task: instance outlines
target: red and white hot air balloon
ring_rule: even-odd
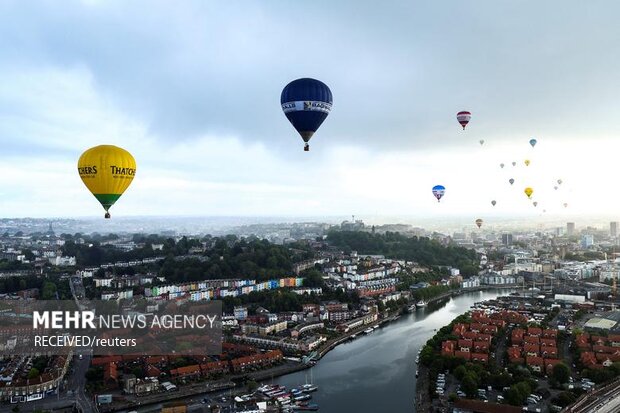
[[[461,125],[463,129],[464,130],[471,118],[471,113],[468,111],[461,111],[457,113],[457,120]]]

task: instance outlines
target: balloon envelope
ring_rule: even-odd
[[[471,113],[467,111],[461,111],[457,113],[457,120],[460,124],[464,130],[471,118]]]
[[[475,222],[479,229],[482,226],[483,222],[483,220],[481,219],[476,219],[476,221]]]
[[[308,78],[302,78],[293,81],[286,85],[281,94],[281,106],[283,111],[288,119],[298,132],[306,144],[304,149],[309,150],[308,142],[313,135],[318,129],[331,111],[333,100],[332,94],[328,86],[319,80]]]
[[[562,183],[562,179],[558,179],[557,182],[560,186]]]
[[[496,205],[496,201],[494,200],[492,200],[491,203],[494,207]]]
[[[485,141],[482,139],[479,141],[480,145],[483,145]]]
[[[531,187],[527,187],[524,189],[524,193],[526,194],[528,198],[530,198],[534,191],[533,190]]]
[[[510,177],[509,182],[512,186],[513,185],[515,181],[512,177],[511,179]]]
[[[537,142],[537,140],[533,138],[529,140],[529,142],[532,147],[536,147],[535,146]]]
[[[526,166],[529,166],[530,164],[530,160],[527,160],[527,158],[524,162]]]
[[[512,166],[516,166],[516,161],[513,161],[512,164]]]
[[[440,199],[444,196],[446,190],[444,186],[440,185],[437,185],[432,188],[432,192],[438,201],[439,203]]]
[[[504,168],[505,164],[504,166],[504,163],[501,163],[500,166],[500,168]]]
[[[109,218],[108,210],[120,197],[132,182],[136,172],[136,162],[132,155],[127,151],[121,148],[111,145],[101,145],[86,150],[80,157],[78,161],[78,172],[83,182],[90,191],[102,205],[106,212],[106,218]]]
[[[537,201],[534,201],[533,204],[534,207],[537,207],[538,203]]]

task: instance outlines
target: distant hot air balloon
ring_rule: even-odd
[[[502,168],[503,169],[505,165],[503,164],[505,163],[500,163],[500,168]]]
[[[527,158],[524,162],[526,166],[529,166],[530,164],[530,160],[528,159]]]
[[[538,203],[537,201],[534,201],[533,204],[534,207],[537,207]]]
[[[484,144],[485,140],[481,139],[482,140],[479,140],[480,145],[482,146]]]
[[[532,188],[531,187],[527,187],[524,189],[524,193],[528,196],[526,197],[531,198],[531,196],[533,193],[534,192]]]
[[[512,177],[511,179],[510,177],[509,182],[512,186],[513,185],[515,181]]]
[[[546,213],[546,209],[543,209],[543,213]]]
[[[558,188],[558,186],[554,186],[554,190],[557,190]]]
[[[566,208],[568,205],[568,203],[565,203],[562,205]]]
[[[432,188],[432,192],[438,201],[439,203],[440,199],[444,196],[446,190],[444,186],[440,185],[437,185]]]
[[[78,172],[82,180],[86,186],[101,204],[106,211],[105,218],[110,218],[109,209],[120,197],[130,185],[136,173],[136,162],[132,155],[127,151],[121,148],[111,145],[101,145],[86,150],[80,157],[78,161]]]
[[[558,179],[557,182],[560,186],[561,185],[563,181],[561,180],[563,179]]]
[[[494,200],[491,201],[492,206],[495,206],[496,205],[496,201]]]
[[[537,142],[537,140],[533,138],[529,140],[530,145],[533,147],[535,147],[535,146]]]
[[[301,136],[305,143],[304,147],[304,151],[309,151],[309,146],[308,142],[321,125],[331,111],[333,101],[332,94],[328,86],[321,81],[309,78],[302,78],[290,82],[283,90],[281,94],[281,106],[283,111],[288,119]]]
[[[517,163],[515,162],[517,161],[513,161],[512,164],[513,167],[516,166]]]
[[[475,222],[475,223],[478,227],[479,229],[482,226],[483,222],[483,220],[479,218],[480,219],[476,219]]]
[[[461,125],[463,129],[464,130],[471,118],[471,113],[467,111],[461,111],[457,113],[457,120]]]

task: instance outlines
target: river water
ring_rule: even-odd
[[[319,405],[321,413],[337,413],[346,412],[365,413],[388,412],[415,412],[416,354],[425,342],[435,334],[435,330],[450,323],[455,317],[465,312],[476,302],[493,299],[501,295],[510,294],[510,290],[499,290],[466,293],[457,297],[431,304],[410,314],[404,315],[398,320],[376,330],[369,335],[362,335],[351,341],[338,346],[330,352],[311,369],[276,378],[275,382],[291,388],[310,381],[319,386],[319,391],[312,394],[312,402]]]

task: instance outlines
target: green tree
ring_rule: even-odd
[[[463,378],[461,382],[461,387],[468,397],[474,397],[477,393],[478,383],[477,379],[477,375],[473,372],[468,372]]]
[[[258,388],[258,384],[256,381],[252,380],[248,380],[246,383],[246,385],[248,389],[249,392],[253,392]]]
[[[41,291],[41,299],[46,300],[51,300],[56,298],[56,294],[57,290],[56,284],[52,283],[53,282],[46,281],[45,283],[44,281]]]
[[[29,379],[33,379],[39,376],[40,374],[39,370],[38,369],[33,367],[33,369],[32,367],[28,373],[27,378]]]
[[[531,392],[530,385],[526,381],[522,381],[511,386],[505,393],[505,400],[510,404],[516,406],[521,406],[525,401],[527,397]]]
[[[465,366],[463,365],[459,366],[453,371],[454,376],[460,381],[462,380],[467,373],[467,370]]]
[[[567,383],[569,381],[570,375],[570,370],[566,364],[562,363],[557,363],[553,368],[552,373],[552,377],[556,380],[561,384]]]

